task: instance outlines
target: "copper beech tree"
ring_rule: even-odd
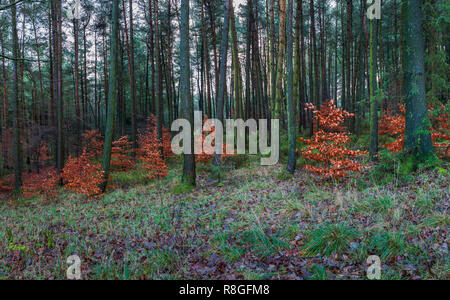
[[[157,137],[156,117],[152,114],[148,119],[146,130],[142,133],[139,136],[138,142],[137,157],[143,163],[141,167],[148,172],[147,176],[149,179],[160,178],[165,178],[168,174],[168,168],[164,160],[164,157],[170,157],[174,155],[171,149],[171,136],[167,129],[163,126],[162,130],[163,132],[163,143]],[[162,148],[163,153],[160,152]]]
[[[80,157],[69,157],[62,172],[61,177],[64,183],[64,187],[69,189],[79,194],[85,194],[88,198],[102,196],[102,191],[99,187],[103,180],[103,172],[99,163],[92,162],[85,149]]]
[[[354,117],[354,115],[336,106],[334,100],[332,100],[322,105],[319,111],[313,104],[307,104],[307,109],[312,110],[319,127],[318,128],[311,139],[300,138],[299,140],[307,145],[301,152],[302,156],[306,159],[318,163],[318,165],[306,165],[304,169],[318,174],[325,178],[341,178],[347,176],[349,172],[361,172],[367,168],[363,166],[358,162],[353,159],[356,157],[369,154],[365,151],[353,150],[348,149],[347,146],[351,140],[350,134],[344,124],[345,120]]]
[[[215,145],[215,141],[216,137],[215,138],[216,131],[215,126],[212,126],[210,130],[203,129],[202,134],[194,141],[196,148],[201,148],[203,152],[195,155],[195,161],[198,163],[203,163],[205,164],[210,163],[214,156],[213,154],[207,154],[214,152]],[[233,156],[235,153],[228,154],[226,150],[227,148],[227,144],[222,142],[223,152],[221,156],[222,159]],[[207,137],[212,137],[212,144],[205,147],[205,141]],[[208,120],[210,119],[206,116],[203,122],[204,126]],[[205,148],[209,146],[211,148]]]
[[[83,140],[82,142],[83,148],[81,156],[69,156],[61,175],[57,174],[56,168],[52,167],[46,167],[47,162],[52,159],[49,153],[48,147],[44,144],[39,147],[36,160],[42,163],[45,166],[38,171],[30,174],[23,174],[24,181],[23,186],[23,191],[25,196],[41,196],[46,198],[47,200],[55,197],[60,179],[62,179],[63,187],[68,189],[78,194],[82,194],[90,198],[98,197],[102,195],[102,191],[99,187],[103,182],[104,178],[100,163],[97,162],[102,155],[104,141],[102,136],[98,130],[87,130],[82,135]],[[159,178],[165,178],[168,174],[168,168],[163,158],[173,156],[170,143],[171,139],[170,134],[166,128],[163,128],[164,143],[160,143],[157,138],[156,134],[155,117],[151,116],[148,121],[147,130],[139,136],[138,147],[136,150],[138,160],[143,163],[139,166],[148,172],[147,177],[150,179]],[[132,156],[132,143],[126,135],[113,142],[112,147],[111,161],[112,171],[126,171],[135,167],[136,163]],[[12,179],[10,183],[0,182],[0,190],[12,191]],[[164,156],[159,152],[162,147]]]
[[[379,134],[387,136],[394,141],[385,144],[382,146],[392,152],[398,153],[404,150],[406,122],[405,114],[406,112],[405,105],[399,105],[399,114],[394,114],[389,108],[381,118],[380,123],[380,129]],[[449,121],[450,119],[449,106],[441,105],[439,109],[429,108],[429,117],[431,121],[431,129],[430,127],[432,142],[438,155],[443,158],[450,156],[450,130]]]

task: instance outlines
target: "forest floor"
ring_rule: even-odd
[[[448,279],[450,272],[448,250],[450,222],[448,212],[450,195],[448,165],[436,171],[421,172],[406,178],[392,176],[381,185],[370,174],[356,175],[343,182],[325,181],[302,170],[297,171],[295,176],[286,176],[281,166],[261,167],[258,159],[249,158],[243,163],[244,167],[227,170],[222,182],[217,184],[208,167],[200,166],[198,172],[198,188],[184,193],[177,188],[181,171],[174,162],[169,177],[161,181],[146,183],[141,171],[115,174],[113,180],[118,189],[108,192],[104,198],[87,200],[80,196],[62,192],[58,198],[49,203],[34,199],[19,199],[12,205],[0,200],[0,279],[66,279],[66,258],[75,254],[81,258],[83,279],[366,279],[368,256],[377,255],[381,258],[383,279]]]

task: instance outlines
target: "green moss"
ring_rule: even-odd
[[[443,176],[447,176],[448,175],[448,171],[446,169],[439,167],[437,169],[438,174]]]
[[[191,193],[194,188],[195,190],[195,187],[184,183],[181,183],[177,185],[172,191],[173,194],[187,194]]]
[[[278,173],[280,174],[277,175],[277,179],[281,181],[287,181],[293,178],[294,177],[293,175],[288,173],[284,170]]]
[[[419,170],[428,169],[434,168],[440,166],[442,162],[436,155],[433,151],[431,151],[424,153],[415,152],[409,153],[405,153],[400,167],[400,175],[407,175],[411,173]]]

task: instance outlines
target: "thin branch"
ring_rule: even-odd
[[[0,11],[2,11],[7,9],[24,1],[25,0],[17,0],[16,2],[8,4],[4,6],[0,7]]]
[[[38,60],[31,59],[25,58],[15,58],[7,56],[0,54],[0,58],[3,58],[8,60],[17,61],[25,61],[34,62],[38,62]],[[48,62],[48,60],[41,60],[41,62]]]

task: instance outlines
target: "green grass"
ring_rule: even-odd
[[[333,254],[341,254],[347,251],[351,242],[358,236],[358,232],[353,228],[345,224],[326,224],[316,229],[308,232],[308,236],[309,240],[304,249],[307,255],[318,255],[329,256]]]
[[[449,195],[448,178],[437,171],[429,171],[413,176],[413,183],[402,185],[400,181],[383,184],[371,181],[371,176],[354,177],[346,183],[324,182],[302,170],[283,181],[277,176],[284,172],[284,166],[259,167],[256,158],[250,166],[225,170],[221,187],[215,184],[208,167],[199,175],[197,188],[193,189],[180,184],[180,168],[172,168],[167,179],[147,181],[143,172],[113,173],[112,184],[119,187],[98,199],[88,199],[62,191],[56,199],[46,202],[36,198],[14,198],[14,207],[0,199],[0,279],[65,279],[67,257],[76,254],[81,257],[84,279],[316,279],[366,279],[365,263],[370,254],[382,257],[383,279],[406,279],[419,277],[425,279],[445,279],[449,269],[448,255],[443,251],[450,223],[447,212]],[[404,271],[405,266],[414,266],[414,271]]]
[[[380,258],[386,260],[406,253],[408,245],[402,233],[398,232],[383,231],[375,233],[370,242],[371,247]]]

